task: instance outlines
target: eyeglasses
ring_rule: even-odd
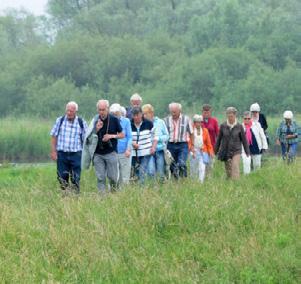
[[[244,118],[244,120],[251,120],[251,118]]]
[[[106,109],[100,109],[99,107],[98,111],[106,111]]]

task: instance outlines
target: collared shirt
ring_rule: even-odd
[[[288,126],[285,121],[282,121],[279,126],[276,133],[276,137],[280,140],[281,143],[284,143],[293,144],[298,142],[298,136],[299,128],[296,122],[294,121],[293,120],[289,127]],[[287,139],[286,137],[289,134],[293,134],[297,136],[294,138]]]
[[[169,133],[169,142],[174,143],[183,142],[187,142],[188,140],[188,136],[192,134],[193,134],[193,129],[191,121],[189,117],[181,114],[179,118],[176,121],[170,116],[164,119],[167,129]]]
[[[166,143],[168,142],[169,136],[167,128],[163,120],[157,117],[155,117],[153,122],[154,126],[154,135],[153,140],[157,140],[158,141],[156,149],[156,151],[161,151],[165,149],[166,147]]]
[[[127,149],[131,150],[132,148],[132,135],[131,124],[129,119],[121,116],[119,120],[122,128],[122,132],[124,133],[125,137],[121,139],[118,139],[117,150],[118,153],[124,153]]]
[[[81,137],[84,138],[85,136],[85,132],[87,128],[87,124],[83,119],[83,129],[81,129],[78,119],[77,115],[73,121],[69,121],[66,116],[64,116],[64,120],[60,128],[60,122],[62,117],[57,118],[55,123],[50,133],[51,136],[56,137],[57,137],[57,142],[56,149],[57,151],[70,152],[75,152],[82,151],[82,144]]]

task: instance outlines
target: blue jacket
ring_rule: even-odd
[[[121,139],[118,139],[117,150],[118,154],[123,153],[128,149],[131,150],[132,148],[132,136],[131,123],[129,119],[124,117],[121,117],[120,119],[120,123],[125,137]]]
[[[158,137],[158,142],[157,146],[156,151],[161,151],[165,149],[166,149],[166,145],[169,139],[169,134],[166,126],[163,120],[157,117],[155,117],[153,122],[154,126],[154,135],[157,139]]]

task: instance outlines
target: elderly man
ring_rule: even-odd
[[[130,104],[131,104],[126,110],[126,117],[130,119],[131,121],[132,117],[132,109],[135,107],[141,107],[142,103],[142,99],[140,95],[137,93],[136,93],[132,95],[130,99]]]
[[[84,153],[82,161],[83,168],[88,168],[92,159],[93,159],[94,166],[97,179],[97,186],[100,193],[105,193],[106,189],[106,178],[108,177],[110,184],[112,190],[116,190],[119,176],[117,150],[117,139],[125,138],[118,118],[113,115],[109,114],[109,102],[106,100],[99,100],[97,104],[98,115],[93,118],[88,129],[84,145]]]
[[[86,122],[81,118],[77,116],[78,107],[77,103],[70,101],[66,106],[66,112],[64,116],[58,117],[51,131],[51,158],[55,161],[57,161],[57,173],[61,188],[65,192],[69,187],[69,179],[71,179],[71,189],[74,189],[76,194],[80,192],[81,159],[82,152],[83,140],[87,126]]]
[[[170,115],[164,119],[168,130],[169,136],[169,140],[166,148],[170,151],[175,162],[171,166],[171,171],[175,178],[182,177],[187,177],[187,168],[186,164],[188,156],[188,138],[192,143],[191,148],[194,149],[193,141],[194,141],[193,129],[191,121],[189,117],[181,113],[182,109],[181,104],[173,102],[169,106]]]
[[[119,176],[119,184],[128,184],[130,179],[131,161],[132,140],[132,136],[131,123],[129,119],[123,116],[122,115],[122,107],[118,104],[116,103],[111,105],[110,109],[110,113],[116,116],[119,120],[124,134],[124,138],[118,140],[117,149],[118,156]]]

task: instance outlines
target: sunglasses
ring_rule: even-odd
[[[244,118],[244,120],[251,120],[251,118]]]

